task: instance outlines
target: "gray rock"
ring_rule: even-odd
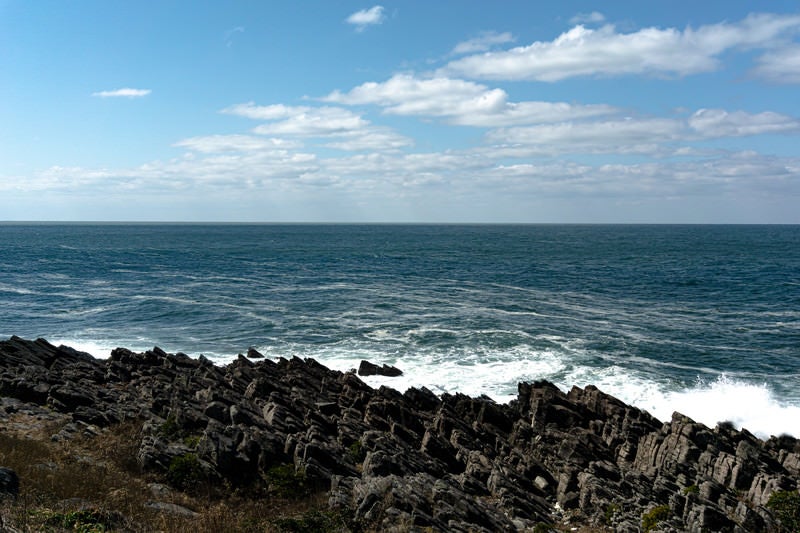
[[[0,466],[0,501],[4,498],[16,498],[19,494],[19,480],[18,476],[14,470]]]

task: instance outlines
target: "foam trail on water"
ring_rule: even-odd
[[[617,365],[599,367],[579,363],[576,359],[557,350],[523,350],[512,353],[485,353],[478,357],[445,355],[433,353],[411,357],[390,354],[372,349],[348,347],[317,348],[311,351],[290,349],[277,352],[267,347],[258,347],[265,355],[273,357],[312,357],[333,370],[346,371],[357,368],[362,358],[377,364],[397,365],[405,374],[398,377],[369,376],[361,378],[372,387],[387,386],[403,392],[411,387],[425,387],[436,393],[461,393],[476,397],[484,394],[498,402],[505,403],[517,397],[517,384],[522,381],[549,380],[566,392],[573,386],[584,387],[591,384],[629,404],[645,410],[660,420],[668,422],[676,411],[710,427],[727,420],[739,429],[745,428],[764,439],[774,435],[788,434],[800,437],[800,406],[779,403],[767,384],[753,384],[722,375],[711,381],[699,381],[692,387],[674,391],[668,385]],[[112,341],[100,341],[75,338],[50,340],[53,345],[66,345],[104,360],[115,347]],[[218,364],[226,364],[235,359],[235,355],[224,356],[206,353]],[[135,351],[143,351],[153,347],[142,340],[146,346],[123,345]]]
[[[111,351],[117,347],[102,342],[77,339],[57,339],[47,339],[53,346],[66,346],[74,349],[78,351],[87,353],[98,359],[106,359],[110,357]]]
[[[800,406],[786,405],[780,404],[766,384],[754,384],[732,379],[723,375],[710,383],[700,383],[689,389],[666,394],[661,401],[655,400],[655,417],[668,418],[673,410],[687,415],[697,421],[712,427],[719,422],[730,421],[738,428],[746,428],[761,438],[786,434],[800,437]]]
[[[676,411],[712,428],[720,422],[731,422],[738,429],[745,428],[763,439],[783,434],[800,436],[800,406],[781,404],[766,384],[752,384],[722,376],[710,382],[700,382],[688,389],[670,390],[666,384],[658,382],[616,365],[601,368],[571,364],[563,354],[545,351],[537,353],[535,358],[513,360],[483,361],[445,360],[438,362],[426,358],[404,359],[400,361],[382,359],[375,353],[364,353],[362,358],[377,363],[397,364],[404,372],[403,376],[391,378],[379,376],[362,377],[369,386],[378,387],[383,385],[403,391],[410,387],[426,387],[437,394],[460,392],[474,397],[484,394],[503,404],[517,397],[517,382],[547,379],[566,392],[573,386],[584,387],[591,384],[629,404],[647,411],[661,421],[669,421]],[[351,351],[347,356],[328,354],[319,360],[333,369],[344,371],[358,367],[359,360]]]

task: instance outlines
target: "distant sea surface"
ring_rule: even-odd
[[[355,368],[361,359],[398,366],[406,373],[400,378],[365,378],[370,385],[425,386],[437,393],[485,394],[504,403],[515,396],[518,381],[549,379],[563,389],[592,384],[667,421],[675,409],[709,426],[727,420],[763,436],[787,433],[800,437],[800,226],[474,225],[217,225],[17,224],[0,224],[0,336],[42,337],[105,358],[117,345],[140,351],[156,346],[226,363],[252,346],[269,357],[311,357],[336,370]]]

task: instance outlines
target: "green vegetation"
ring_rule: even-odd
[[[205,476],[201,464],[196,454],[188,453],[184,455],[175,457],[171,461],[167,473],[167,480],[175,487],[184,490],[191,490],[196,488],[198,484],[205,480]]]
[[[172,413],[170,413],[163,423],[159,427],[159,435],[167,439],[172,440],[180,437],[181,432],[181,428],[177,421],[176,416]]]
[[[647,512],[642,517],[642,529],[646,532],[652,531],[661,522],[667,519],[670,515],[670,509],[668,505],[659,505]]]
[[[360,440],[357,440],[351,444],[348,449],[348,452],[354,463],[358,464],[363,462],[366,456],[366,450]]]
[[[293,517],[276,519],[272,523],[278,532],[283,533],[331,533],[345,531],[356,531],[359,529],[352,521],[351,517],[341,512],[330,510],[323,511],[317,510],[313,510],[298,516]]]
[[[199,435],[191,435],[184,438],[183,441],[184,445],[192,449],[196,449],[198,446],[202,437]]]
[[[698,494],[699,492],[699,488],[697,485],[693,484],[688,486],[683,489],[683,494],[685,495],[694,494]]]
[[[95,509],[85,509],[62,513],[50,513],[44,523],[51,527],[62,528],[81,533],[102,533],[114,529],[120,520],[114,513],[105,512]]]
[[[310,492],[304,471],[297,471],[293,464],[282,464],[273,467],[268,470],[266,474],[266,480],[269,486],[269,490],[281,497],[288,498],[295,498],[306,495]]]
[[[614,515],[620,511],[620,505],[613,503],[609,503],[606,507],[604,511],[603,524],[610,525],[612,521]]]
[[[794,532],[800,532],[800,492],[796,491],[780,491],[772,492],[766,506],[771,510],[780,523],[780,531],[789,533]]]

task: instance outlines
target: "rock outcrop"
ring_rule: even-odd
[[[549,382],[520,383],[518,397],[507,405],[459,394],[437,396],[425,388],[404,391],[369,387],[353,373],[335,372],[310,359],[257,360],[242,356],[225,367],[156,348],[140,354],[118,347],[106,361],[43,340],[29,341],[15,337],[0,343],[0,395],[69,414],[76,428],[107,428],[126,420],[142,421],[137,457],[141,468],[166,472],[191,456],[195,475],[235,487],[274,483],[273,472],[288,466],[309,484],[329,494],[329,506],[350,509],[361,523],[382,531],[527,531],[541,524],[565,522],[632,532],[641,530],[643,516],[657,517],[655,528],[664,531],[777,531],[778,523],[766,504],[774,491],[797,491],[800,478],[800,441],[784,435],[764,441],[724,424],[711,429],[677,413],[666,423],[591,386],[563,392]]]

